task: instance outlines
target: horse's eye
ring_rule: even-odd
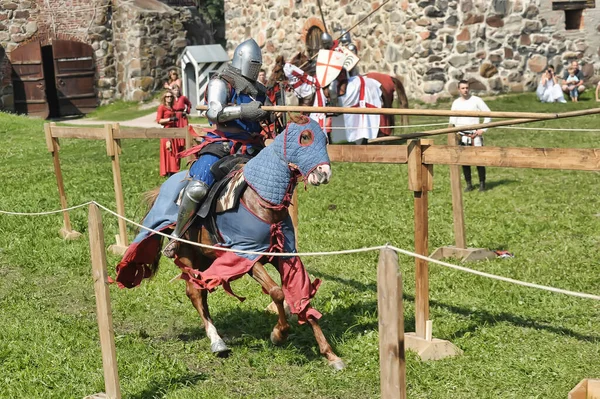
[[[314,140],[314,136],[313,132],[309,130],[306,130],[301,133],[299,143],[303,146],[308,146],[312,144]]]

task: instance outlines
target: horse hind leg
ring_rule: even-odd
[[[275,283],[261,263],[256,262],[252,269],[252,276],[263,288],[270,296],[277,307],[278,317],[278,321],[270,335],[271,342],[275,345],[280,345],[286,342],[289,334],[290,326],[287,320],[284,304],[284,294],[282,289]]]
[[[343,370],[346,366],[343,360],[334,353],[323,332],[317,320],[312,317],[308,317],[308,322],[312,328],[316,340],[318,344],[320,353],[327,359],[328,363],[334,370],[339,371]]]

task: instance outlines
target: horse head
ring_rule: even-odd
[[[308,183],[316,186],[328,183],[332,173],[327,148],[327,137],[320,127],[318,123],[304,115],[290,115],[290,120],[283,134],[281,134],[275,139],[273,144],[283,158],[289,165],[300,173]]]

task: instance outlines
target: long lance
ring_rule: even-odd
[[[556,119],[564,115],[574,116],[600,113],[600,108],[568,112],[564,113],[543,113],[521,112],[485,111],[463,111],[420,109],[386,108],[373,108],[339,107],[289,106],[262,106],[261,109],[271,112],[322,113],[347,114],[384,115],[408,115],[431,116],[449,117],[454,116],[458,117],[501,118],[513,118],[536,119],[544,120],[547,119]],[[206,110],[209,108],[205,105],[197,105],[196,110]]]
[[[321,17],[324,26],[325,32],[326,33],[328,33],[327,25],[326,23],[322,9],[321,2],[320,0],[317,0],[317,3]]]
[[[342,38],[344,34],[351,31],[368,18],[376,12],[385,5],[392,0],[387,0],[379,6],[374,10],[360,20],[356,23],[343,34],[339,35],[335,40],[338,40]],[[304,68],[311,61],[318,56],[318,51],[317,53],[313,55],[310,59],[300,66],[300,69]],[[320,2],[319,4],[319,9],[320,7]]]
[[[593,109],[583,110],[552,114],[546,114],[548,117],[533,119],[529,118],[511,119],[493,122],[476,124],[463,126],[457,126],[421,132],[403,134],[396,136],[381,137],[368,140],[368,143],[386,142],[426,137],[451,133],[456,133],[464,131],[474,131],[474,130],[511,125],[521,124],[552,119],[559,119],[596,114],[600,114],[600,108],[595,108]]]

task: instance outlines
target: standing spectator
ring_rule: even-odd
[[[461,80],[458,85],[460,96],[452,103],[451,111],[484,111],[489,112],[490,110],[483,100],[476,96],[470,94],[469,88],[469,84],[466,80]],[[464,145],[483,146],[483,133],[488,129],[479,129],[474,131],[462,131],[459,133],[461,137],[460,145]],[[449,123],[457,127],[476,124],[480,124],[479,117],[453,117],[450,118]],[[468,192],[473,190],[471,174],[471,167],[463,165],[462,168],[466,183],[465,191]],[[485,191],[486,171],[484,166],[477,166],[477,170],[479,179],[479,191]],[[492,118],[486,117],[482,123],[489,123]]]
[[[564,103],[566,102],[560,86],[558,83],[558,79],[554,71],[554,67],[550,65],[543,74],[541,78],[536,92],[538,99],[542,102],[547,102],[549,103],[558,101]]]
[[[578,79],[577,86],[578,93],[581,94],[585,90],[584,81],[584,77],[582,71],[580,70],[578,61],[573,60],[571,65],[575,70],[575,75]],[[563,92],[570,94],[569,85],[566,83],[569,76],[568,68],[563,75],[563,79],[562,88]]]
[[[597,85],[595,94],[596,98],[596,101],[599,102],[600,102],[600,80]]]
[[[176,116],[178,120],[175,126],[180,128],[188,126],[188,116],[191,112],[192,108],[192,104],[186,96],[182,95],[180,87],[176,85],[174,85],[171,91],[174,96],[174,100],[172,108],[176,111]]]
[[[257,81],[265,86],[267,85],[267,82],[266,73],[264,69],[260,69],[257,79]]]
[[[164,83],[164,89],[171,90],[173,90],[173,87],[176,85],[181,88],[182,84],[181,85],[181,80],[176,70],[175,71],[174,69],[169,71],[169,74],[168,81]]]
[[[576,72],[575,68],[571,66],[568,69],[569,76],[567,77],[566,81],[568,88],[571,100],[574,102],[578,102],[578,93],[579,93],[577,88],[579,80],[577,76],[575,76]]]
[[[179,144],[177,141],[182,139],[169,139],[163,138],[160,142],[160,176],[170,176],[180,170],[180,162],[176,155],[177,155],[176,149]],[[161,97],[161,103],[158,107],[156,121],[165,128],[172,128],[177,127],[178,119],[176,115],[176,111],[173,109],[174,95],[170,91],[166,91]]]

